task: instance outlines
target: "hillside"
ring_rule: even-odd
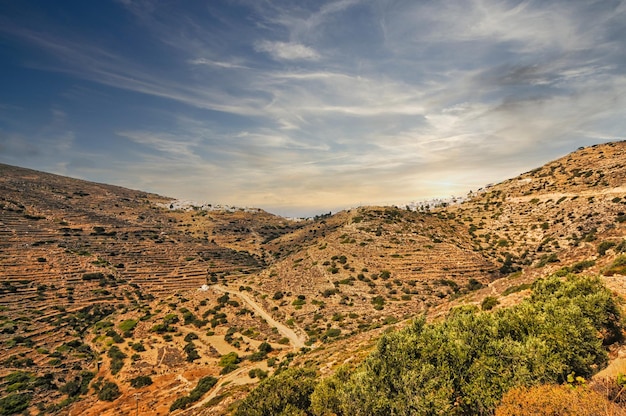
[[[406,325],[406,320],[423,314],[434,320],[459,303],[479,305],[489,296],[501,307],[518,303],[532,281],[555,272],[603,274],[605,283],[617,293],[626,293],[619,268],[609,267],[626,248],[626,141],[584,148],[512,179],[480,190],[462,203],[418,212],[392,207],[364,207],[296,222],[259,210],[180,209],[170,198],[103,184],[97,184],[0,164],[0,321],[2,396],[11,397],[18,406],[67,414],[167,414],[174,401],[190,393],[202,378],[209,388],[174,414],[225,414],[261,378],[280,368],[307,363],[325,374],[334,371],[339,363],[364,359],[382,332]],[[140,381],[149,378],[152,384],[142,387]]]

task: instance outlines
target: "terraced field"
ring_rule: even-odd
[[[606,283],[618,293],[625,293],[619,262],[626,251],[626,143],[622,142],[582,149],[518,177],[475,192],[462,204],[433,207],[417,212],[395,207],[364,207],[305,220],[289,220],[255,209],[180,208],[171,198],[0,165],[0,371],[2,396],[34,412],[95,415],[150,414],[226,414],[258,381],[280,368],[306,363],[326,374],[345,361],[356,361],[365,356],[383,330],[404,325],[408,319],[423,314],[434,320],[458,304],[505,305],[519,302],[534,279],[555,272],[606,274]],[[195,397],[193,391],[202,380],[212,387]]]

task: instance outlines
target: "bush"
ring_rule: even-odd
[[[141,342],[137,342],[139,343],[133,343],[131,346],[131,347],[134,351],[141,352],[146,351],[144,344]]]
[[[146,386],[151,385],[153,382],[150,376],[139,376],[130,380],[130,383],[133,388],[140,388]]]
[[[117,385],[117,384],[111,381],[106,381],[98,393],[98,399],[104,401],[113,401],[117,399],[121,394]]]
[[[80,389],[80,394],[87,394],[89,390],[89,385],[95,376],[96,375],[94,372],[86,371],[82,371],[80,375],[81,376]]]
[[[322,335],[322,339],[333,338],[338,337],[341,333],[341,329],[337,328],[330,328]]]
[[[201,378],[195,388],[190,392],[188,396],[184,396],[175,400],[175,401],[170,407],[170,412],[180,409],[186,409],[191,404],[198,401],[200,398],[216,384],[218,380],[214,377],[210,376],[205,377]]]
[[[323,297],[327,298],[335,294],[339,293],[339,290],[337,289],[327,289],[323,291],[322,294]]]
[[[603,271],[603,275],[608,276],[612,276],[616,274],[626,275],[626,256],[622,255],[615,259],[613,263]]]
[[[59,389],[61,392],[68,395],[68,397],[72,397],[77,396],[80,392],[80,385],[78,381],[79,380],[73,380],[68,382]]]
[[[306,300],[297,298],[298,299],[294,299],[292,303],[293,306],[301,306],[305,304],[306,304]]]
[[[492,296],[487,296],[489,297],[484,298],[482,302],[481,303],[481,309],[485,311],[493,309],[496,306],[500,303],[497,298]]]
[[[467,289],[471,291],[479,290],[480,289],[484,287],[484,285],[480,282],[477,280],[473,278],[470,278],[467,285]]]
[[[192,362],[196,360],[201,358],[197,351],[196,346],[192,343],[194,342],[190,342],[184,346],[184,351],[187,355],[186,360],[188,362]]]
[[[228,365],[223,367],[220,372],[220,375],[223,375],[228,374],[238,369],[239,367],[239,366],[234,364],[230,364]]]
[[[293,415],[306,415],[310,404],[310,397],[314,390],[315,386],[315,371],[308,369],[295,369],[291,368],[284,371],[279,374],[262,381],[257,388],[250,393],[241,403],[235,411],[236,416]]]
[[[105,277],[103,273],[99,272],[94,272],[96,273],[87,273],[83,274],[82,279],[86,281],[97,280],[105,279]]]
[[[263,370],[259,368],[252,368],[248,373],[248,374],[250,378],[254,378],[258,377],[261,381],[262,380],[268,377],[268,372]]]
[[[445,321],[426,325],[425,319],[419,319],[405,329],[383,335],[373,353],[354,371],[343,379],[337,374],[320,386],[326,389],[316,414],[366,415],[413,414],[479,415],[492,414],[506,391],[517,386],[565,382],[570,373],[587,377],[607,363],[607,355],[602,344],[617,340],[621,333],[620,314],[612,294],[598,279],[571,275],[565,280],[554,277],[536,281],[531,297],[515,307],[501,309],[492,313],[479,312],[477,307],[467,306],[453,309]]]
[[[185,409],[190,406],[193,402],[190,398],[189,396],[184,396],[175,400],[173,404],[170,407],[170,412],[172,412],[179,409]]]
[[[115,375],[121,370],[124,364],[124,359],[128,356],[120,350],[117,346],[113,345],[109,350],[107,355],[111,358],[111,374]]]
[[[507,296],[510,294],[519,292],[525,290],[532,288],[532,284],[526,283],[522,284],[508,287],[502,294],[503,296]]]
[[[199,338],[197,334],[193,332],[189,332],[184,338],[185,343],[186,342],[190,342]]]
[[[259,345],[258,350],[259,352],[270,353],[268,352],[274,351],[273,350],[272,346],[268,343],[266,342],[264,342]]]
[[[608,250],[617,245],[615,244],[617,243],[610,241],[604,241],[598,245],[597,250],[597,251],[600,256],[604,256]]]
[[[133,319],[129,319],[124,321],[119,324],[119,329],[123,332],[128,332],[133,331],[137,324],[137,321]]]
[[[10,415],[22,412],[23,410],[27,409],[33,397],[31,393],[24,392],[22,393],[12,393],[1,398],[0,399],[0,415]]]
[[[235,352],[231,352],[229,353],[224,355],[220,358],[219,365],[223,367],[225,367],[229,365],[237,364],[241,361],[237,353]]]

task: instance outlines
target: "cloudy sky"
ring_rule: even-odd
[[[462,195],[485,184],[509,178],[586,145],[622,139],[626,131],[626,1],[364,0],[313,1],[251,0],[106,0],[98,1],[0,0],[0,162],[208,203],[260,207],[279,214],[305,216],[366,204],[399,204],[439,196]]]

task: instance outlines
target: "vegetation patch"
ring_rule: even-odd
[[[237,415],[287,414],[310,415],[387,415],[391,414],[432,415],[492,415],[506,392],[517,387],[568,382],[573,376],[588,377],[607,363],[608,357],[603,345],[620,339],[622,330],[620,313],[613,295],[598,278],[570,275],[563,279],[554,276],[534,282],[532,296],[516,306],[491,312],[480,312],[476,307],[466,306],[453,309],[444,322],[427,324],[424,318],[417,319],[408,328],[383,335],[373,353],[356,369],[344,365],[331,377],[318,381],[311,370],[291,369],[265,380],[244,400],[236,411]]]
[[[214,377],[210,376],[205,377],[201,378],[195,388],[186,396],[181,397],[175,400],[173,404],[170,407],[170,412],[180,409],[185,409],[192,404],[196,402],[208,391],[217,383],[218,379]]]
[[[626,255],[621,255],[615,259],[613,263],[603,271],[603,275],[608,276],[612,276],[616,274],[622,275],[626,275]]]
[[[150,376],[139,376],[130,380],[130,383],[133,388],[140,388],[146,386],[151,385],[153,382]]]
[[[98,399],[102,401],[113,401],[120,397],[121,393],[116,383],[111,381],[107,381],[103,385],[98,392]]]

